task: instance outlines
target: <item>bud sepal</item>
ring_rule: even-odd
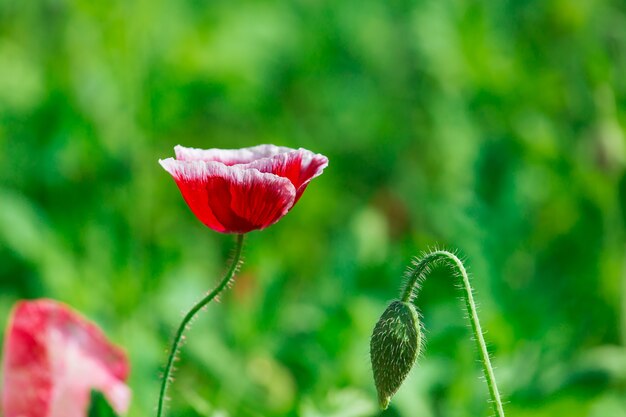
[[[410,371],[421,352],[422,338],[421,325],[418,313],[413,303],[396,300],[389,305],[376,324],[373,331],[370,344],[370,353],[374,379],[378,394],[379,402],[381,409],[386,409],[392,397],[397,391]]]

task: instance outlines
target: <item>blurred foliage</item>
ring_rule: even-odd
[[[98,391],[92,390],[91,395],[88,413],[88,417],[118,417],[115,411],[109,403],[104,395]]]
[[[232,148],[268,143],[312,149],[331,158],[326,174],[314,181],[293,211],[276,226],[249,235],[245,264],[233,288],[196,320],[180,357],[176,382],[170,392],[172,416],[253,416],[354,417],[378,415],[367,350],[370,332],[389,300],[397,296],[403,270],[412,256],[435,245],[458,249],[469,262],[508,417],[626,417],[626,4],[621,0],[468,1],[454,0],[329,1],[299,0],[278,2],[182,0],[178,1],[0,0],[0,318],[19,298],[50,297],[65,301],[98,322],[132,359],[133,417],[153,415],[166,348],[183,311],[217,280],[228,258],[233,239],[206,229],[188,210],[171,179],[156,162],[173,154],[173,145]],[[463,417],[488,416],[487,395],[456,289],[445,270],[432,274],[419,299],[428,338],[425,353],[384,416]]]

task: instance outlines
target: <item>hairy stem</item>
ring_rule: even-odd
[[[243,246],[244,234],[238,234],[237,238],[234,256],[231,264],[227,272],[218,285],[203,298],[194,305],[184,317],[177,330],[170,350],[161,385],[159,396],[157,411],[157,417],[162,417],[164,410],[164,405],[167,389],[170,384],[174,361],[182,340],[184,332],[193,318],[199,311],[216,297],[228,284],[233,277],[239,265]]]
[[[479,320],[475,303],[473,297],[473,292],[468,275],[461,260],[452,253],[447,251],[440,250],[429,253],[415,264],[415,268],[411,271],[410,275],[402,294],[402,301],[407,302],[412,301],[420,287],[431,265],[434,266],[441,262],[445,262],[451,266],[458,274],[462,281],[462,285],[464,292],[464,298],[472,330],[482,362],[485,379],[487,383],[492,402],[493,407],[497,417],[503,417],[505,416],[495,377]]]

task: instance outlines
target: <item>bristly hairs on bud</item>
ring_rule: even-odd
[[[421,335],[423,331],[420,317],[415,304],[419,290],[427,276],[435,266],[443,264],[450,266],[454,276],[459,279],[471,327],[483,368],[484,377],[488,387],[492,405],[497,417],[504,417],[504,412],[493,369],[480,324],[467,271],[463,263],[455,253],[447,250],[434,248],[418,257],[414,258],[404,275],[404,283],[400,300],[392,302],[376,324],[371,341],[371,352],[374,377],[379,397],[380,404],[383,409],[387,407],[392,396],[398,389],[411,368],[423,346]],[[414,356],[413,347],[399,341],[407,338],[394,338],[389,336],[395,329],[406,336],[411,323],[406,319],[407,315],[402,312],[408,307],[415,312],[414,319],[420,345],[414,345],[418,350]],[[393,324],[389,322],[390,318],[396,320]],[[412,357],[410,365],[406,365]],[[399,311],[397,306],[403,306]]]
[[[396,300],[389,305],[375,326],[370,340],[370,354],[375,384],[377,389],[380,407],[386,410],[392,397],[398,390],[422,351],[423,344],[422,329],[420,316],[415,306],[411,303]]]

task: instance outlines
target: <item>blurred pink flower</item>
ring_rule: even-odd
[[[320,175],[328,164],[328,158],[305,149],[294,149],[272,145],[259,145],[253,147],[229,150],[221,149],[198,149],[175,146],[176,157],[158,161],[174,178],[185,200],[194,214],[209,228],[222,233],[244,233],[265,228],[277,222],[295,205],[311,180]]]
[[[109,342],[99,328],[62,303],[45,299],[29,301],[19,301],[13,310],[5,337],[0,412],[5,417],[85,417],[88,411],[91,389],[101,391],[118,414],[127,412],[130,400],[130,391],[124,382],[129,374],[129,364],[123,351]]]

